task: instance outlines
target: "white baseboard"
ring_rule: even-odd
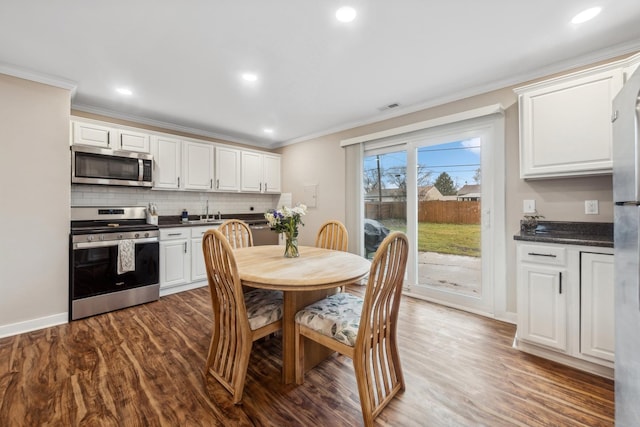
[[[0,326],[0,338],[11,336],[36,330],[47,328],[49,327],[68,323],[68,319],[69,315],[67,311],[63,313],[61,313],[39,318],[16,323]]]
[[[182,285],[174,286],[172,287],[160,288],[160,297],[162,297],[173,294],[189,290],[194,289],[208,285],[208,283],[205,279],[205,281],[195,282]]]

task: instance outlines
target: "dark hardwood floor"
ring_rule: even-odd
[[[165,297],[156,302],[0,340],[0,426],[319,426],[362,426],[358,394],[351,362],[347,357],[333,356],[307,374],[304,386],[282,385],[280,379],[280,343],[277,337],[256,343],[253,350],[242,405],[232,406],[228,393],[210,377],[204,382],[202,372],[209,343],[212,320],[208,288],[202,288]],[[512,345],[515,326],[403,296],[399,323],[400,349],[407,390],[393,401],[375,421],[378,426],[612,426],[614,413],[614,382],[513,350]],[[349,291],[360,293],[361,287],[350,287]]]

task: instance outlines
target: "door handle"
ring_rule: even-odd
[[[562,294],[562,272],[559,272],[559,294]]]

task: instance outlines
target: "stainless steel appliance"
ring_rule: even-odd
[[[253,242],[254,246],[269,245],[277,245],[279,242],[279,236],[276,232],[272,231],[267,221],[263,219],[259,220],[245,220],[248,224],[252,234]]]
[[[156,300],[159,298],[159,231],[157,226],[146,224],[146,207],[71,207],[69,319],[73,320]],[[127,261],[128,269],[122,269],[122,261]]]
[[[147,187],[152,187],[153,158],[150,154],[127,151],[120,151],[96,147],[73,145],[71,149],[71,162],[72,168],[71,183]]]
[[[615,304],[615,389],[616,425],[627,426],[640,426],[640,345],[640,187],[640,68],[627,81],[613,103],[613,151],[614,155],[613,192],[614,204]]]

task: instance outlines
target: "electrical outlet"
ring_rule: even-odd
[[[599,209],[598,200],[585,200],[585,214],[590,215],[598,215],[599,213]]]
[[[523,200],[523,213],[535,213],[536,211],[535,200]]]

